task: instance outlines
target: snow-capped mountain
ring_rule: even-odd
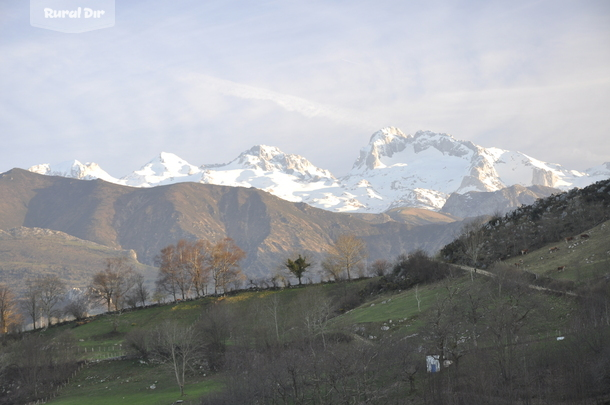
[[[563,189],[582,187],[610,176],[610,168],[601,165],[590,172],[568,170],[557,164],[545,163],[521,153],[495,148],[484,148],[468,141],[460,141],[447,134],[419,130],[414,136],[406,135],[396,128],[388,127],[373,134],[368,145],[362,149],[350,173],[341,179],[343,184],[354,193],[356,199],[370,207],[376,205],[373,199],[382,199],[391,204],[385,209],[400,206],[412,206],[425,208],[440,209],[451,193],[463,194],[471,191],[492,192],[514,185],[528,186],[539,185]]]
[[[257,145],[241,154],[233,161],[225,165],[212,165],[202,166],[202,168],[218,171],[237,170],[252,170],[263,173],[278,172],[296,176],[304,181],[335,180],[334,176],[327,170],[320,169],[301,156],[292,154],[286,154],[276,147],[261,145]]]
[[[347,176],[337,179],[328,171],[317,167],[302,156],[284,153],[276,147],[258,145],[242,153],[230,163],[195,166],[170,153],[162,153],[138,170],[120,179],[113,178],[93,163],[82,164],[76,161],[55,166],[45,165],[33,166],[30,170],[38,173],[85,179],[100,178],[110,182],[136,187],[149,187],[186,181],[230,186],[256,187],[289,201],[306,203],[319,208],[341,212],[382,212],[393,207],[408,206],[440,210],[452,192],[462,194],[474,191],[491,192],[515,185],[527,187],[537,185],[557,188],[565,190],[575,187],[583,187],[594,182],[610,177],[610,162],[582,172],[565,169],[561,165],[542,162],[522,153],[493,148],[485,148],[468,141],[460,141],[447,134],[419,131],[413,135],[406,135],[397,128],[387,127],[373,134],[367,146],[363,148]]]
[[[161,154],[150,161],[141,168],[126,176],[117,181],[120,184],[136,187],[148,187],[185,181],[197,181],[194,177],[201,173],[201,169],[196,166],[190,164],[172,153],[162,152]]]
[[[41,164],[30,167],[28,170],[35,173],[52,176],[57,176],[73,178],[85,180],[101,179],[110,182],[118,182],[118,180],[104,171],[97,163],[82,163],[76,160],[56,164],[52,166],[48,164]]]

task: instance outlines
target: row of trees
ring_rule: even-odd
[[[205,240],[188,241],[180,240],[174,245],[170,245],[162,249],[160,254],[156,258],[156,264],[159,268],[159,275],[157,281],[157,290],[171,296],[175,300],[179,298],[184,299],[192,296],[199,297],[206,295],[208,287],[212,283],[215,296],[221,291],[225,293],[233,286],[239,285],[245,277],[241,271],[240,262],[246,257],[246,253],[230,238],[225,238],[215,243]]]
[[[23,318],[22,314],[26,314],[31,320],[34,328],[40,325],[47,325],[51,323],[53,318],[59,318],[62,314],[58,306],[65,300],[66,294],[66,284],[55,275],[46,275],[36,278],[29,278],[25,280],[25,290],[21,299],[19,301],[12,290],[4,284],[0,284],[0,332],[3,334],[13,331],[20,330],[23,322]]]
[[[247,254],[230,238],[224,238],[214,243],[202,239],[193,241],[181,240],[162,249],[154,263],[160,268],[154,294],[146,285],[144,275],[135,270],[128,258],[124,257],[107,259],[104,270],[94,273],[90,284],[85,291],[72,290],[70,295],[66,285],[56,274],[26,279],[22,298],[18,301],[8,286],[0,285],[0,332],[5,333],[21,326],[23,319],[21,314],[25,314],[35,328],[50,325],[53,319],[70,316],[78,320],[86,317],[92,306],[103,305],[107,311],[119,311],[127,307],[144,306],[150,300],[162,301],[164,297],[170,296],[174,300],[205,296],[212,285],[214,295],[239,288],[245,279],[240,266]],[[341,235],[329,246],[321,265],[323,272],[322,276],[332,280],[349,279],[364,274],[367,253],[365,243],[354,235]],[[305,255],[300,254],[295,259],[288,258],[282,266],[302,284],[303,278],[312,265]],[[385,261],[374,262],[372,273],[382,273],[387,265]],[[275,276],[273,286],[278,284]]]
[[[51,325],[53,321],[66,317],[72,317],[78,320],[85,318],[92,307],[99,305],[104,305],[108,311],[120,310],[128,306],[144,305],[150,297],[150,292],[146,286],[143,274],[136,272],[126,257],[106,259],[105,269],[95,274],[89,286],[83,290],[76,289],[68,290],[66,283],[57,276],[49,274],[38,277],[30,277],[25,280],[25,287],[19,300],[10,288],[4,284],[0,284],[0,332],[4,334],[22,329],[23,321],[30,321],[34,329]]]

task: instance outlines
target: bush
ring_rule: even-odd
[[[138,328],[139,329],[134,329],[127,333],[125,339],[129,352],[140,357],[144,359],[148,358],[150,354],[149,336],[149,332]]]

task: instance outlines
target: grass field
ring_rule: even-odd
[[[329,293],[338,299],[362,290],[370,280],[359,280],[349,283],[338,283],[317,285],[273,291],[245,292],[232,296],[203,299],[142,309],[117,315],[104,315],[78,327],[73,323],[48,329],[44,333],[52,337],[66,331],[70,333],[78,340],[80,358],[93,361],[76,375],[50,404],[67,405],[84,403],[88,405],[107,404],[169,404],[179,399],[194,401],[209,392],[223,388],[221,383],[212,376],[196,375],[191,377],[186,387],[186,397],[180,398],[178,387],[171,371],[161,365],[153,365],[134,360],[118,360],[94,361],[125,353],[124,338],[129,331],[140,328],[150,329],[167,319],[179,320],[187,324],[197,322],[205,307],[216,301],[232,305],[237,311],[241,307],[248,307],[277,293],[284,304],[298,299],[301,294],[318,290]],[[360,330],[362,336],[375,338],[392,333],[408,336],[417,334],[425,323],[426,313],[439,299],[443,299],[448,293],[448,284],[454,289],[463,289],[473,285],[469,274],[454,279],[421,286],[407,290],[374,296],[363,304],[331,320],[329,326],[337,330]],[[534,338],[561,334],[573,306],[573,299],[542,293],[531,292],[538,295],[546,310],[531,315],[536,318],[527,333]],[[474,284],[490,282],[490,278],[480,275],[474,278]],[[116,324],[118,333],[113,333]]]
[[[399,330],[403,333],[411,333],[418,329],[420,315],[426,311],[438,298],[446,293],[446,292],[441,284],[433,284],[424,286],[390,295],[386,295],[367,302],[359,307],[352,310],[345,314],[334,319],[332,323],[338,326],[343,326],[356,324],[380,331],[383,326],[388,327],[387,331],[394,331]]]
[[[590,237],[585,240],[576,235],[573,241],[552,243],[540,249],[514,259],[515,262],[523,260],[522,268],[529,271],[561,280],[569,280],[577,283],[597,277],[610,271],[610,221],[607,221],[586,232]],[[559,249],[551,254],[550,249],[555,247]],[[561,266],[565,266],[565,270],[557,271]]]
[[[78,405],[82,404],[93,405],[121,405],[168,405],[181,398],[187,405],[191,399],[196,404],[198,398],[207,393],[221,388],[220,384],[213,378],[202,376],[192,377],[185,387],[185,396],[180,398],[180,392],[176,382],[164,366],[141,363],[138,359],[128,361],[105,361],[97,363],[93,363],[85,368],[65,387],[60,392],[60,396],[47,403],[57,405]]]

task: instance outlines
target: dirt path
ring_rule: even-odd
[[[527,284],[528,287],[535,290],[553,293],[560,294],[564,294],[570,296],[576,297],[579,295],[572,292],[565,291],[555,290],[532,284]],[[497,277],[494,273],[480,269],[474,269],[476,268],[460,265],[453,265],[461,269],[469,272],[473,274],[479,274],[483,275],[487,277]]]

